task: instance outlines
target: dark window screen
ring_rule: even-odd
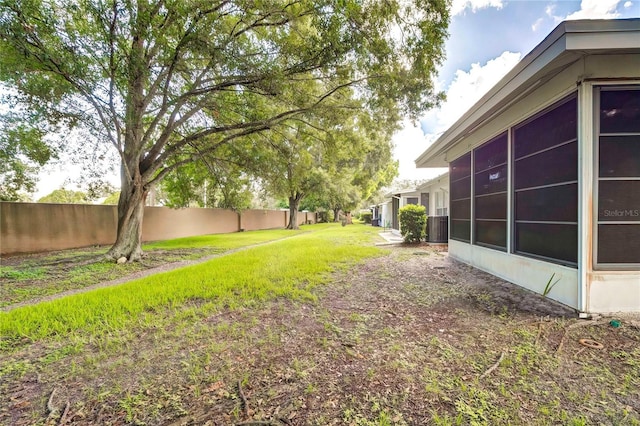
[[[600,224],[598,227],[598,257],[599,263],[623,263],[640,264],[640,225],[636,224]]]
[[[572,95],[532,118],[515,127],[513,135],[513,151],[515,242],[515,252],[575,266],[577,262],[577,251],[578,239],[577,235],[578,207],[577,185],[578,175],[577,111],[577,97]]]
[[[612,136],[601,136],[599,142],[599,177],[635,177],[640,176],[640,134],[638,135]]]
[[[482,243],[490,246],[501,247],[506,247],[507,240],[506,231],[506,224],[502,221],[488,221],[476,220],[475,225],[475,229],[476,239],[478,243]]]
[[[602,89],[600,99],[600,134],[621,133],[640,133],[640,90],[637,89],[607,90]]]
[[[527,221],[553,221],[572,222],[576,220],[577,216],[577,209],[578,189],[577,184],[567,184],[558,186],[519,191],[515,192],[515,214],[518,220]]]
[[[450,163],[450,208],[451,224],[450,234],[452,239],[470,242],[470,227],[471,185],[471,153],[468,153],[463,156],[455,160]]]
[[[470,228],[470,220],[456,220],[452,218],[450,222],[451,227],[450,232],[451,239],[469,242]]]
[[[598,206],[598,221],[640,221],[640,180],[616,181],[606,180],[599,183]]]
[[[577,180],[578,155],[577,142],[572,142],[543,152],[515,161],[514,186],[516,190]]]
[[[598,89],[600,107],[598,117],[599,121],[598,154],[597,234],[596,241],[597,265],[631,264],[640,265],[640,87],[607,87]]]
[[[520,252],[555,260],[563,261],[572,264],[577,263],[577,225],[571,224],[526,223],[516,223],[515,236],[518,246]]]
[[[508,148],[508,136],[505,132],[474,150],[474,181],[475,189],[474,194],[475,234],[474,243],[480,245],[506,250],[507,218],[507,188],[508,178],[507,174]]]
[[[575,96],[571,96],[557,104],[548,110],[536,116],[520,125],[515,128],[515,139],[523,142],[514,144],[514,158],[517,159],[558,145],[564,142],[577,138],[577,104]]]
[[[416,205],[418,204],[418,197],[408,197],[406,200],[407,204],[411,204]]]
[[[475,217],[477,220],[482,219],[490,219],[506,221],[507,217],[507,196],[506,192],[502,192],[485,196],[480,196],[475,198]]]
[[[506,164],[481,172],[475,174],[475,196],[480,195],[491,194],[497,192],[507,191],[507,184],[508,180],[507,171],[507,165]]]

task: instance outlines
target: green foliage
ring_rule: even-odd
[[[371,224],[373,215],[373,213],[369,211],[365,212],[361,212],[360,215],[359,219],[365,223],[366,224]]]
[[[95,143],[116,150],[121,160],[123,207],[119,212],[118,243],[113,252],[128,255],[139,252],[137,208],[144,202],[144,193],[172,172],[197,160],[228,162],[228,153],[222,147],[237,144],[250,147],[259,141],[246,141],[246,136],[274,130],[277,126],[308,123],[320,133],[328,129],[340,135],[337,116],[356,110],[367,111],[369,121],[392,131],[406,115],[413,119],[442,100],[442,94],[435,92],[433,79],[444,56],[443,47],[449,20],[448,3],[442,0],[364,2],[357,0],[303,0],[295,2],[250,2],[234,0],[214,5],[196,0],[164,2],[134,2],[119,0],[96,2],[71,0],[67,2],[6,0],[0,3],[0,79],[24,121],[35,114],[44,121],[80,131],[91,139],[81,145],[88,153],[95,149]],[[365,183],[372,175],[366,167],[353,184],[363,198],[398,166],[384,165],[376,174],[372,184]],[[384,164],[376,157],[388,155],[388,147],[376,149],[377,138],[364,153],[368,164]],[[241,165],[261,160],[250,149],[245,151]],[[357,191],[343,188],[334,193],[348,196],[346,203],[354,199]],[[192,192],[174,202],[178,206],[193,200]],[[320,145],[326,138],[314,139]]]
[[[182,238],[153,242],[144,244],[143,248],[153,250],[157,249],[168,250],[187,248],[214,247],[225,250],[233,249],[250,245],[262,243],[296,235],[289,230],[276,229],[272,230],[264,230],[252,231],[230,234],[216,234]]]
[[[14,116],[6,115],[1,115],[0,123],[0,201],[25,201],[30,193],[34,192],[37,179],[38,166],[42,166],[57,154],[44,140],[45,131],[28,123],[20,123]]]
[[[169,207],[180,208],[193,206],[239,210],[244,210],[251,207],[253,193],[252,183],[250,178],[234,159],[234,154],[230,152],[230,147],[224,147],[219,150],[216,157],[204,157],[188,163],[174,169],[164,178],[160,185],[160,193],[163,204]]]
[[[426,211],[424,206],[411,204],[400,208],[399,213],[400,230],[405,242],[410,243],[417,243],[423,240],[426,234],[425,229],[427,218]]]
[[[560,280],[560,278],[559,278],[554,281],[553,280],[555,276],[555,273],[553,273],[546,284],[544,289],[542,295],[546,297]]]
[[[103,202],[104,205],[117,205],[120,196],[120,192],[116,191],[108,195]]]
[[[91,201],[85,192],[69,190],[62,188],[53,191],[49,194],[38,199],[38,203],[47,203],[70,204],[86,204]]]
[[[142,248],[150,252],[149,258],[145,260],[145,266],[138,262],[121,264],[105,260],[105,248],[89,250],[85,249],[61,251],[46,257],[26,261],[14,267],[0,266],[0,307],[62,292],[67,290],[80,289],[99,283],[123,277],[142,270],[165,264],[169,262],[200,258],[247,246],[276,240],[297,235],[295,231],[277,229],[271,230],[250,231],[232,234],[219,234],[190,237],[147,243]],[[76,264],[77,266],[60,268],[60,265]]]

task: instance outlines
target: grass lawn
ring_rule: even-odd
[[[0,267],[0,308],[21,302],[62,292],[86,287],[102,282],[113,280],[172,262],[194,260],[248,246],[290,237],[305,231],[293,231],[280,229],[243,232],[244,233],[207,235],[154,242],[143,244],[143,249],[148,256],[140,262],[122,264],[118,265],[104,257],[109,247],[93,247],[5,258]]]
[[[366,426],[407,425],[640,425],[640,329],[637,322],[623,318],[618,328],[609,324],[609,318],[580,324],[571,311],[467,266],[451,262],[443,252],[422,246],[378,248],[373,245],[378,229],[363,225],[343,226],[313,225],[293,237],[233,253],[195,265],[114,286],[0,313],[0,425],[96,424],[113,425],[343,425]],[[602,343],[601,349],[580,345],[582,337]]]
[[[314,298],[310,290],[332,270],[380,252],[376,247],[358,245],[371,237],[371,232],[355,232],[333,225],[315,225],[314,232],[297,236],[274,244],[232,254],[193,266],[162,273],[114,286],[0,313],[0,334],[2,338],[0,348],[14,347],[17,341],[33,341],[45,337],[79,333],[95,336],[130,325],[146,313],[181,306],[190,301],[196,301],[210,310],[218,306],[237,306],[279,296],[295,298]],[[250,233],[182,239],[155,244],[150,247],[179,248],[192,243],[200,246],[214,242],[216,247],[235,248],[292,235],[286,231],[261,231]]]

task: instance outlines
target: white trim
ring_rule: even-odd
[[[513,127],[508,127],[507,130],[507,180],[508,178],[507,185],[507,234],[506,249],[508,254],[513,254],[515,250],[514,246],[515,240],[514,236],[515,230],[514,210],[515,206],[514,199],[513,168],[513,134]]]
[[[595,110],[593,100],[593,86],[591,82],[584,82],[578,89],[578,260],[578,310],[582,312],[589,312],[588,285],[588,272],[592,270],[592,260],[593,238],[595,234],[590,231],[595,227],[593,208],[598,200],[593,200],[597,193],[594,189],[594,169],[595,161],[593,137],[594,133],[594,124],[593,115]]]
[[[598,229],[599,219],[598,208],[599,180],[599,152],[600,126],[599,112],[600,108],[599,104],[601,91],[599,87],[610,86],[618,87],[622,90],[629,87],[633,90],[640,90],[640,80],[635,79],[610,81],[603,81],[595,79],[588,82],[591,88],[592,103],[591,120],[591,148],[593,152],[593,157],[591,175],[591,181],[593,186],[592,221],[592,237],[591,241],[592,253],[589,271],[638,271],[638,264],[626,264],[620,263],[612,264],[606,263],[602,264],[598,263],[598,248],[599,234]],[[615,181],[626,180],[635,180],[637,179],[614,178]],[[615,224],[615,222],[607,222],[607,224]],[[633,224],[628,221],[623,224]]]

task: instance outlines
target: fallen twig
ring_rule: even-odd
[[[243,411],[245,417],[248,417],[249,413],[248,401],[247,400],[242,390],[241,380],[238,380],[237,385],[240,398],[241,398]]]
[[[67,420],[66,418],[68,414],[70,406],[70,403],[67,401],[63,412],[58,424],[58,426],[62,426],[62,425],[66,424]]]
[[[276,423],[269,421],[246,421],[248,422],[235,423],[235,426],[278,426],[278,423]]]
[[[579,354],[583,352],[585,349],[586,351],[586,347],[583,347],[577,351],[574,355],[574,358],[577,358]]]
[[[538,324],[538,330],[537,335],[535,340],[534,345],[537,346],[542,333],[543,326],[543,322],[541,320]]]
[[[481,379],[485,377],[495,370],[503,360],[505,356],[505,352],[503,351],[500,356],[497,362],[494,364],[482,374],[479,378]]]
[[[56,411],[58,410],[53,405],[52,401],[56,391],[56,388],[54,388],[51,393],[46,405],[48,412],[49,410],[50,415]]]

